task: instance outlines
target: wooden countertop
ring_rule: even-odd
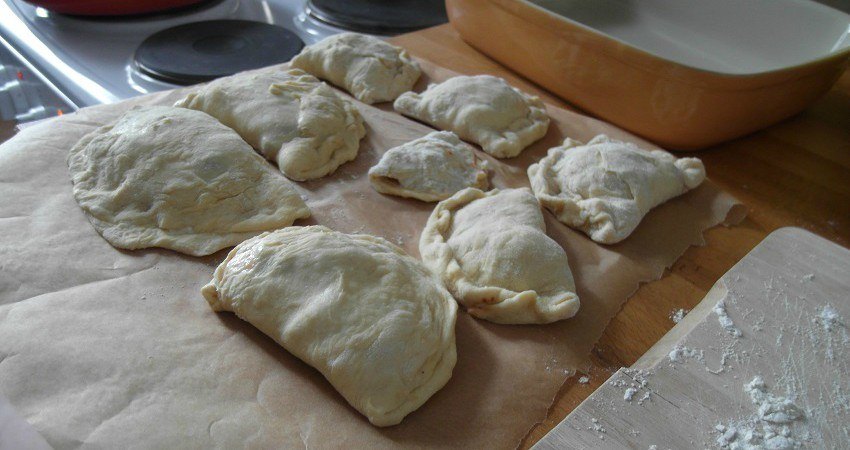
[[[668,317],[675,308],[690,308],[699,303],[714,283],[768,234],[778,228],[786,226],[802,227],[844,246],[850,246],[850,70],[842,77],[833,89],[806,111],[769,128],[746,137],[699,152],[710,178],[719,186],[745,203],[750,210],[748,217],[742,224],[731,228],[717,227],[706,232],[707,246],[689,249],[663,279],[643,286],[626,304],[610,324],[591,355],[590,383],[581,385],[573,377],[562,387],[545,421],[534,428],[525,439],[522,448],[530,447],[558,423],[620,367],[631,365],[674,325]],[[506,78],[514,85],[539,96],[551,104],[570,109],[574,108],[466,45],[450,25],[443,25],[391,39],[415,55],[458,72],[472,74],[488,73]]]

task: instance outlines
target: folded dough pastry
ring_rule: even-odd
[[[611,139],[604,135],[599,135],[584,145],[567,138],[563,145],[550,149],[547,156],[528,168],[528,175],[533,189],[541,204],[553,212],[560,221],[569,226],[582,230],[596,242],[611,244],[619,242],[630,235],[650,209],[701,184],[706,176],[702,162],[696,158],[677,158],[662,150],[644,150],[633,144]]]
[[[419,247],[423,262],[433,272],[441,277],[452,294],[474,316],[497,323],[510,324],[548,323],[574,316],[580,305],[565,251],[545,233],[545,224],[539,204],[528,188],[495,190],[486,193],[474,188],[467,188],[438,204],[429,218],[421,236]]]
[[[232,311],[273,339],[291,353],[318,370],[350,404],[377,426],[397,425],[406,415],[418,408],[448,381],[456,361],[455,332],[456,304],[444,287],[417,261],[384,239],[366,235],[348,235],[320,226],[286,228],[250,239],[235,247],[216,270],[211,282],[201,290],[214,311]]]
[[[379,38],[356,33],[342,33],[328,37],[317,43],[306,47],[291,62],[292,67],[301,69],[345,89],[360,101],[371,104],[378,102],[392,101],[402,93],[411,90],[421,74],[419,65],[401,48],[390,44]]]
[[[422,121],[442,130],[452,131],[463,139],[479,144],[485,152],[499,158],[515,157],[526,147],[546,134],[550,120],[546,112],[543,102],[537,97],[526,94],[511,86],[503,79],[488,75],[453,77],[439,84],[430,85],[422,94],[411,92],[403,93],[394,103],[394,107],[398,112]]]
[[[489,186],[485,162],[476,156],[472,147],[460,140],[453,132],[433,132],[423,137],[390,149],[384,154],[379,162],[369,170],[369,179],[374,189],[381,193],[413,198],[428,202],[444,200],[463,188],[470,187],[485,189]]]
[[[236,131],[239,135],[267,158],[277,163],[281,171],[291,179],[301,181],[318,178],[333,173],[340,165],[356,158],[360,141],[366,134],[362,118],[352,103],[338,96],[334,90],[314,77],[299,70],[266,70],[221,78],[203,86],[179,101],[174,105],[205,112]]]
[[[280,175],[232,130],[202,112],[170,107],[148,107],[129,111],[113,124],[99,128],[84,137],[71,149],[68,160],[75,198],[97,231],[113,246],[126,249],[162,247],[197,256],[210,254],[265,231],[291,225],[295,219],[309,217],[310,211],[289,181]]]

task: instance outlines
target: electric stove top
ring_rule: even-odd
[[[340,3],[320,0],[211,0],[196,6],[164,13],[139,16],[100,18],[60,15],[18,0],[0,0],[0,42],[73,109],[103,103],[111,103],[138,95],[208,80],[242,70],[286,61],[300,49],[333,34],[350,30],[379,35],[395,34],[446,22],[443,0],[400,1],[384,0],[347,0]],[[320,19],[308,3],[322,10]],[[223,26],[221,21],[236,21]],[[226,28],[226,33],[214,32]],[[351,7],[359,3],[363,8]]]
[[[409,32],[446,22],[447,18],[444,1],[399,0],[307,0],[306,11],[309,17],[336,27],[370,34],[383,35],[391,35]]]
[[[134,68],[142,74],[157,80],[183,85],[199,83],[243,71],[286,62],[298,54],[304,46],[303,41],[294,33],[282,27],[254,21],[225,19],[209,21],[193,22],[166,29],[153,34],[142,42],[136,50],[133,59]]]

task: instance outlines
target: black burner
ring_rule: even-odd
[[[186,85],[202,82],[246,70],[258,68],[287,61],[300,52],[304,45],[298,36],[283,28],[259,22],[236,20],[216,20],[185,24],[157,32],[146,39],[135,52],[134,61],[139,71],[153,78],[172,83]]]
[[[338,27],[364,33],[390,35],[409,32],[447,22],[447,17],[444,0],[309,0],[307,6],[310,15],[317,19]]]

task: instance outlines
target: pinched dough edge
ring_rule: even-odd
[[[579,311],[580,303],[578,295],[573,291],[562,292],[553,296],[544,296],[533,290],[518,292],[494,286],[481,286],[470,280],[456,258],[448,242],[447,236],[451,231],[455,211],[476,200],[497,194],[501,191],[496,189],[486,192],[473,188],[467,188],[438,204],[429,218],[421,235],[419,246],[422,261],[429,269],[440,277],[454,297],[475,317],[501,324],[545,324],[572,317]]]
[[[527,94],[512,86],[508,87],[524,98],[526,104],[529,108],[529,114],[519,120],[515,121],[500,131],[481,127],[475,127],[476,132],[465,133],[460,127],[457,119],[452,120],[451,126],[444,126],[441,119],[433,117],[428,109],[422,107],[423,98],[435,84],[431,84],[423,93],[407,92],[399,96],[393,104],[394,109],[402,114],[430,124],[441,129],[454,132],[463,139],[476,143],[487,153],[497,158],[510,158],[518,156],[525,148],[545,136],[549,128],[550,120],[542,100],[538,97]],[[524,127],[518,127],[517,123],[528,120],[530,124]]]
[[[616,142],[604,135],[598,135],[586,144],[566,137],[562,145],[549,149],[547,155],[538,162],[529,166],[527,171],[532,190],[541,204],[552,212],[560,222],[584,232],[595,242],[607,244],[615,244],[627,238],[637,227],[646,213],[639,210],[634,200],[614,198],[585,198],[574,192],[561,191],[555,181],[555,167],[571,148],[605,142]],[[703,164],[698,158],[677,158],[664,150],[652,150],[647,152],[658,159],[672,161],[682,176],[684,187],[682,194],[700,185],[707,178]],[[614,218],[615,213],[630,219],[628,226],[618,226]]]
[[[412,88],[421,75],[421,70],[418,63],[404,49],[374,37],[352,33],[341,33],[306,47],[291,60],[291,67],[301,69],[319,78],[327,80],[344,89],[360,101],[369,104],[391,101]],[[395,54],[396,58],[388,60],[380,55],[368,54],[368,44],[381,46]],[[335,70],[334,63],[336,59],[342,66]],[[381,84],[375,85],[376,80]],[[339,60],[347,62],[342,64]],[[371,40],[375,42],[365,42]]]
[[[368,175],[370,183],[377,192],[384,194],[416,199],[421,201],[430,202],[436,202],[444,200],[455,194],[436,194],[412,189],[402,186],[399,180],[386,174],[380,174],[375,171],[381,164],[388,153],[401,147],[406,146],[431,137],[435,132],[393,148],[384,153],[378,163],[369,170]],[[474,183],[465,187],[473,187],[482,190],[486,190],[489,186],[488,165],[486,160],[482,159],[472,151],[470,146],[472,153],[473,160],[477,166],[473,166],[476,170]],[[461,142],[460,144],[468,147],[468,144]],[[411,148],[407,151],[413,151]]]

